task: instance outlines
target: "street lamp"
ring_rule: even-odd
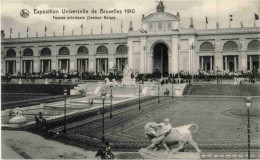
[[[105,111],[104,104],[106,96],[106,92],[104,91],[102,91],[101,96],[101,97],[103,101],[103,114],[102,112],[103,117],[102,130],[102,142],[104,142],[105,141],[104,136],[104,117]]]
[[[64,130],[63,131],[65,135],[66,132],[66,98],[67,94],[67,90],[65,87],[64,91],[64,95],[65,99],[64,104]]]
[[[248,96],[245,100],[245,104],[247,111],[247,117],[248,121],[247,126],[248,140],[248,159],[250,159],[250,107],[252,106],[252,102],[251,97]]]
[[[142,82],[139,82],[138,95],[139,93],[139,111],[141,109],[140,100],[140,92],[141,94],[140,87],[140,83]]]
[[[111,111],[110,114],[110,120],[112,117],[112,98],[113,100],[112,89],[113,85],[111,83],[110,88],[110,108],[111,106],[110,111]]]
[[[160,81],[158,81],[158,103],[160,103],[160,92],[159,94],[160,86]]]
[[[173,81],[171,82],[172,84],[172,100],[173,98]]]

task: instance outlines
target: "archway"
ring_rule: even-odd
[[[158,70],[159,70],[162,75],[164,76],[168,75],[169,69],[168,64],[169,66],[168,61],[168,47],[163,43],[158,43],[154,45],[153,52],[153,64],[154,64],[153,66],[155,71]]]

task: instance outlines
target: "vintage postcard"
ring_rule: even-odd
[[[186,1],[174,0],[96,0],[52,0],[1,0],[1,150],[1,159],[260,159],[260,135],[259,130],[260,114],[260,1],[243,0],[190,0]]]

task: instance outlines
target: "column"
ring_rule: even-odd
[[[139,71],[140,73],[144,73],[145,71],[144,72],[145,68],[145,58],[146,44],[146,37],[141,37],[140,40],[140,67]]]
[[[100,72],[99,68],[100,66],[100,59],[98,57],[97,62],[97,72]]]
[[[32,73],[33,69],[33,66],[32,65],[33,61],[30,61],[30,69],[29,73]]]
[[[128,64],[131,69],[133,69],[133,48],[132,44],[133,46],[133,41],[129,39],[128,40],[127,44],[128,42],[127,46],[128,44]]]
[[[6,61],[6,73],[10,72],[9,71],[9,61]]]
[[[23,73],[27,72],[26,71],[26,63],[25,62],[27,61],[23,61]]]
[[[42,60],[40,61],[41,65],[41,72],[44,72],[43,63],[45,62]]]
[[[204,57],[202,55],[201,59],[202,57],[201,64],[202,62],[201,67],[202,65],[201,70],[204,70]]]
[[[16,73],[16,67],[15,69],[16,65],[14,60],[13,63],[13,73]]]
[[[178,41],[178,37],[177,35],[173,35],[172,38],[172,48],[171,65],[172,63],[171,68],[171,72],[176,74],[177,73],[179,72],[179,56],[178,43],[179,39]]]
[[[58,60],[59,65],[59,69],[57,70],[61,71],[61,60]]]
[[[107,73],[107,59],[105,59],[105,73]]]
[[[234,58],[234,71],[237,71],[237,59],[235,55]]]
[[[67,72],[69,72],[69,60],[66,60],[67,66]]]
[[[225,68],[226,72],[228,69],[227,60],[227,56],[225,56]]]
[[[51,70],[51,60],[49,60],[48,63],[48,68],[50,72]]]
[[[253,70],[252,57],[250,54],[249,58],[250,70]]]
[[[212,65],[213,67],[212,62],[212,56],[210,56],[210,70],[213,70],[213,68]]]
[[[259,65],[258,69],[260,70],[260,56],[258,56],[258,61]]]
[[[161,51],[161,61],[160,64],[161,62],[160,66],[161,74],[163,77],[163,71],[164,73],[163,68],[163,51]]]

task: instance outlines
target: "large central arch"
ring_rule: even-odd
[[[153,66],[155,70],[159,70],[162,74],[163,75],[168,75],[169,71],[168,54],[169,49],[168,49],[167,45],[161,42],[157,43],[156,43],[153,48]]]

